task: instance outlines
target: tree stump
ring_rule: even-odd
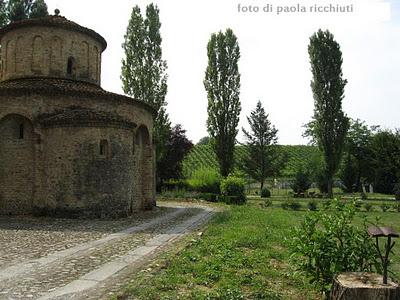
[[[382,275],[374,273],[365,273],[360,272],[356,273],[344,273],[337,275],[334,279],[330,300],[400,300],[400,285],[389,280],[388,279],[388,284],[383,284]]]

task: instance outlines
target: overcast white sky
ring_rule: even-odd
[[[167,97],[170,119],[175,124],[180,122],[187,131],[187,135],[195,142],[206,135],[207,99],[203,84],[204,74],[207,63],[206,46],[211,33],[231,27],[238,37],[242,55],[239,68],[242,76],[241,101],[242,105],[241,127],[247,125],[246,117],[255,106],[257,101],[261,100],[273,123],[279,129],[279,143],[284,144],[306,144],[307,140],[301,137],[303,124],[309,121],[313,113],[313,100],[310,87],[311,76],[307,48],[310,36],[320,28],[330,30],[341,45],[344,61],[343,68],[344,76],[348,79],[343,106],[349,117],[365,120],[368,124],[394,128],[399,127],[400,97],[399,81],[400,65],[400,5],[397,0],[322,0],[180,0],[138,1],[118,0],[114,1],[94,0],[46,0],[50,13],[56,8],[61,9],[61,15],[84,26],[94,29],[108,41],[108,47],[103,54],[102,77],[102,88],[122,94],[120,75],[121,61],[123,54],[121,46],[133,5],[138,4],[144,10],[147,3],[154,2],[159,6],[162,25],[163,55],[168,62],[169,88]],[[339,13],[282,12],[277,16],[278,6],[302,6],[309,10],[314,3],[321,5],[338,4],[353,5],[353,12]],[[250,5],[259,7],[260,13],[239,12],[238,4],[243,8]],[[272,12],[261,11],[269,4],[274,6]],[[240,131],[238,138],[243,138]]]

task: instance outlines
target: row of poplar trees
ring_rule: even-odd
[[[342,55],[339,44],[334,40],[334,36],[328,31],[319,30],[311,37],[308,50],[313,78],[311,84],[314,101],[314,115],[310,124],[310,130],[323,155],[323,171],[327,185],[328,196],[333,197],[333,179],[339,168],[343,152],[345,139],[349,128],[349,119],[342,109],[342,102],[344,98],[344,89],[347,82],[343,77],[342,68]],[[221,175],[227,176],[233,171],[234,163],[234,147],[236,143],[237,129],[241,110],[240,97],[240,75],[238,67],[240,52],[238,41],[232,30],[228,29],[225,33],[221,32],[212,35],[208,45],[208,65],[204,82],[208,97],[208,115],[207,126],[213,148],[219,163]],[[242,129],[249,149],[248,155],[241,163],[241,168],[249,175],[261,183],[261,190],[267,177],[277,175],[284,164],[285,158],[276,152],[277,131],[268,119],[267,115],[260,101],[247,119],[251,130]]]
[[[151,4],[147,6],[145,16],[142,15],[139,7],[135,6],[132,11],[123,46],[126,55],[122,62],[122,72],[121,77],[125,93],[154,107],[158,114],[155,121],[154,139],[158,164],[165,155],[165,147],[171,125],[166,109],[167,79],[167,63],[162,57],[159,10],[157,6]],[[330,32],[320,30],[310,38],[309,53],[313,78],[311,84],[315,106],[311,130],[324,156],[324,171],[328,185],[328,194],[332,196],[333,177],[339,168],[345,139],[349,125],[349,120],[342,110],[342,103],[346,81],[342,77],[342,56],[339,45]],[[239,61],[241,55],[238,40],[231,28],[226,31],[212,34],[207,46],[208,64],[205,74],[204,84],[208,100],[208,113],[207,126],[211,144],[219,163],[221,175],[227,177],[234,169],[234,152],[241,110]],[[263,185],[266,178],[277,174],[284,159],[277,154],[275,145],[277,141],[277,130],[268,119],[269,117],[260,101],[248,118],[250,131],[242,130],[250,150],[249,156],[242,161],[243,170]]]

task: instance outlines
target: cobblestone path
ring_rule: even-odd
[[[170,203],[149,212],[127,219],[115,221],[89,220],[72,220],[0,217],[0,299],[107,299],[108,295],[122,284],[146,261],[161,251],[164,247],[206,221],[211,216],[212,212],[211,208],[189,205],[175,205]]]

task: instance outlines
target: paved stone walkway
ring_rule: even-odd
[[[65,220],[22,218],[0,218],[0,299],[107,299],[108,293],[118,287],[147,260],[157,254],[164,247],[206,221],[212,215],[212,209],[205,207],[167,204],[143,215],[117,221],[85,220]]]

